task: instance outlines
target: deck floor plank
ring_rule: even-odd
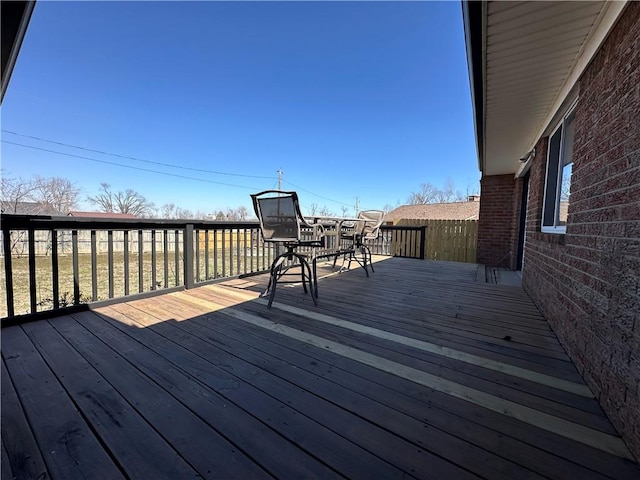
[[[212,362],[207,359],[207,352],[202,352],[197,338],[181,334],[172,327],[171,322],[157,322],[150,312],[152,305],[148,304],[142,309],[118,305],[113,307],[123,313],[127,311],[142,325],[148,324],[149,328],[129,329],[129,333],[155,351],[212,389],[220,393],[227,399],[268,424],[272,428],[304,448],[342,475],[353,478],[408,478],[407,474],[387,461],[376,456],[365,449],[336,433],[328,427],[301,413],[291,406],[289,397],[299,393],[293,390],[286,396],[273,396],[250,383],[244,382],[235,374],[228,371],[224,362]]]
[[[511,441],[516,439],[527,438],[531,444],[547,450],[550,454],[555,454],[560,451],[569,458],[579,459],[588,458],[587,465],[607,476],[612,469],[621,469],[621,476],[624,476],[625,469],[628,465],[612,455],[604,455],[599,451],[565,439],[558,441],[557,437],[548,435],[541,431],[513,423],[501,416],[496,417],[485,409],[468,405],[463,403],[458,410],[455,406],[456,402],[446,396],[439,401],[437,392],[430,391],[419,396],[421,402],[428,407],[428,411],[432,411],[432,408],[441,408],[446,411],[451,409],[466,419],[486,425],[488,428],[497,430],[500,434],[512,435]],[[318,349],[308,349],[303,345],[298,347],[304,353],[312,356],[317,360],[321,360],[335,367],[343,365],[345,360],[331,355]],[[370,379],[382,373],[353,363],[342,368],[348,371],[359,371],[362,378]],[[286,341],[281,335],[276,334],[272,340],[282,344],[286,342],[287,348],[295,348],[290,341]],[[190,292],[189,295],[207,298],[205,291],[209,292],[213,287]],[[205,322],[213,328],[220,320],[212,321],[209,313],[207,320],[195,319],[198,323]],[[242,325],[242,321],[226,320],[230,323],[234,323],[236,329],[249,329],[252,327]],[[387,378],[381,380],[378,389],[390,382],[395,384],[399,380]],[[406,394],[415,395],[415,385],[410,383],[407,387]],[[447,417],[441,411],[436,411],[433,418],[440,420]],[[634,466],[630,466],[630,479],[636,474]],[[342,370],[336,377],[342,378],[347,374]],[[590,472],[585,478],[598,477],[594,473]],[[256,332],[261,338],[265,338],[266,333]],[[245,303],[240,306],[245,309],[249,303]],[[569,467],[569,471],[578,467],[574,465]],[[545,465],[554,464],[547,459]],[[180,305],[175,308],[182,310],[184,306]],[[248,335],[250,332],[244,331],[242,335]],[[552,475],[551,478],[563,478]],[[421,415],[427,415],[425,410]],[[198,312],[191,312],[192,316]],[[472,428],[477,429],[478,425]],[[278,319],[282,319],[279,314]]]
[[[105,450],[67,393],[20,325],[2,330],[2,354],[9,372],[50,475],[54,478],[91,478],[116,479],[125,478],[122,472]],[[47,322],[37,322],[39,326]]]
[[[366,298],[362,297],[355,308],[347,308],[343,298],[338,295],[329,297],[329,302],[321,302],[318,311],[332,315],[347,317],[355,317],[364,324],[399,332],[410,331],[416,338],[420,338],[447,346],[499,360],[504,359],[516,365],[535,370],[548,372],[550,366],[557,370],[556,375],[569,380],[583,382],[575,367],[564,353],[550,353],[546,351],[530,352],[526,347],[513,342],[492,338],[471,338],[463,332],[454,331],[444,332],[429,325],[424,313],[421,318],[413,320],[409,319],[404,315],[406,307],[401,304],[390,309],[386,301],[374,303],[377,308],[369,310],[363,315],[363,306],[372,301],[371,297]],[[300,295],[288,288],[275,300],[295,304],[300,304]],[[301,297],[306,300],[306,296]]]
[[[295,327],[356,348],[360,348],[375,354],[464,384],[527,405],[597,428],[610,433],[616,433],[594,400],[530,382],[474,365],[404,346],[391,341],[387,341],[354,332],[346,333],[337,327],[327,326],[283,311],[279,316],[279,320]],[[245,311],[259,315],[265,308],[260,304],[247,302],[241,305]],[[206,300],[206,290],[202,289],[192,294]]]
[[[3,358],[1,365],[1,406],[2,444],[2,479],[21,478],[45,478],[48,474],[47,469],[21,404],[10,377]]]
[[[368,278],[360,267],[336,274],[327,263],[320,265],[320,299],[317,307],[299,285],[279,286],[271,310],[259,296],[269,279],[264,275],[236,279],[147,299],[128,301],[90,311],[2,329],[2,478],[35,478],[42,472],[49,478],[263,478],[463,478],[640,479],[640,466],[628,457],[620,440],[542,316],[521,288],[477,283],[477,265],[376,257],[375,270]]]
[[[185,333],[170,332],[172,337],[179,336],[183,342],[191,344],[191,350],[223,366],[224,370],[275,398],[287,398],[287,404],[301,414],[330,429],[342,437],[360,446],[379,458],[383,458],[413,477],[429,469],[434,476],[445,478],[472,478],[467,472],[424,449],[418,442],[420,426],[414,422],[412,435],[405,430],[410,427],[405,419],[385,409],[378,409],[375,414],[366,411],[362,404],[355,412],[345,408],[344,403],[349,396],[346,391],[341,398],[325,385],[324,396],[308,391],[309,384],[322,383],[320,378],[307,379],[301,370],[295,372],[296,379],[282,377],[273,373],[262,364],[263,359],[257,359],[249,351],[235,350],[219,338],[212,338],[207,330],[201,328],[193,321],[170,326],[182,329]],[[467,449],[468,463],[467,468],[486,466],[491,457],[478,450]],[[369,420],[377,415],[386,416],[384,424],[379,426]],[[523,469],[514,469],[508,473],[517,472],[520,478],[529,478]],[[451,448],[443,437],[438,435],[439,447]],[[462,450],[467,446],[452,437],[453,443]],[[514,478],[510,475],[498,477],[496,470],[492,470],[494,478]],[[436,439],[425,436],[425,443]],[[397,422],[392,426],[391,421]]]
[[[197,478],[197,474],[157,432],[113,386],[91,366],[89,362],[70,346],[49,323],[36,324],[30,323],[23,326],[24,330],[55,374],[70,397],[81,411],[92,428],[114,457],[118,459],[123,471],[132,478],[148,475],[157,478]],[[141,392],[152,398],[151,392]]]
[[[269,478],[267,474],[234,446],[173,397],[169,392],[175,388],[175,384],[165,383],[162,387],[149,379],[104,342],[113,339],[106,335],[98,338],[71,317],[63,317],[53,322],[55,330],[67,340],[103,377],[106,382],[129,400],[131,406],[116,413],[120,416],[129,412],[128,418],[120,419],[117,426],[124,429],[125,438],[118,438],[110,448],[116,458],[139,457],[144,463],[141,470],[129,473],[132,478],[150,476],[157,478],[189,478],[191,467],[182,471],[176,469],[176,464],[192,465],[198,475],[204,476],[208,475],[221,478]],[[140,424],[142,419],[154,427],[154,434],[147,435],[147,424]],[[138,412],[140,419],[130,418],[132,410]],[[76,368],[80,368],[82,361],[76,361]],[[131,431],[136,432],[136,437],[130,438]],[[82,320],[93,314],[84,314]],[[163,445],[154,445],[160,439]],[[130,344],[129,349],[139,347]],[[39,328],[35,326],[34,333],[38,332]]]
[[[170,391],[183,405],[191,410],[194,416],[205,421],[204,428],[214,428],[276,478],[327,478],[338,477],[336,473],[253,417],[217,392],[211,389],[183,371],[178,369],[168,360],[147,348],[132,336],[127,335],[100,316],[92,313],[74,315],[79,323],[87,326],[96,334],[153,381]],[[206,442],[194,445],[188,432],[192,429],[196,432],[201,431],[203,426],[194,426],[191,421],[186,421],[185,425],[186,430],[181,439],[187,449],[202,450],[202,455],[209,454],[209,462],[221,460],[214,458],[215,450],[215,442]],[[175,413],[170,416],[178,423],[186,420],[170,403],[171,408]],[[123,318],[119,313],[110,310],[111,318]],[[256,478],[254,474],[246,478]]]
[[[365,291],[351,290],[335,290],[337,286],[333,282],[324,294],[332,301],[324,302],[321,295],[319,310],[323,311],[338,312],[342,310],[347,314],[356,315],[364,322],[381,323],[391,328],[398,327],[422,332],[423,334],[447,339],[479,348],[488,348],[499,354],[518,356],[550,366],[554,366],[567,371],[567,375],[571,374],[576,378],[580,377],[554,336],[544,338],[548,345],[552,345],[553,353],[547,349],[528,345],[518,342],[518,334],[507,329],[499,336],[489,336],[466,331],[463,329],[429,322],[433,306],[431,301],[423,302],[419,307],[415,307],[406,292],[397,292],[394,296],[378,287],[378,282],[373,288],[369,287]],[[281,294],[288,302],[299,296],[294,289],[286,289]],[[376,305],[375,309],[368,311],[366,316],[360,315],[364,305]],[[352,272],[347,272],[351,275],[349,284],[362,281],[364,279],[354,277]],[[453,322],[457,319],[454,307],[448,318]],[[452,305],[457,304],[457,299],[453,297],[447,300]],[[388,283],[389,279],[381,275],[380,283]],[[503,339],[508,334],[511,340]],[[379,299],[385,299],[382,303]]]
[[[6,448],[5,449],[4,441],[1,441],[1,445],[2,451],[1,449],[0,468],[0,478],[3,480],[10,480],[18,477],[14,474],[11,466],[11,462]]]
[[[254,354],[254,363],[279,375],[284,375],[290,381],[300,381],[301,376],[297,373],[302,369],[326,381],[343,387],[332,401],[340,403],[350,396],[344,390],[349,391],[356,399],[363,396],[373,402],[379,403],[413,418],[419,424],[446,432],[452,432],[469,443],[497,454],[550,478],[566,479],[568,474],[575,475],[579,468],[576,464],[529,445],[513,437],[507,437],[500,432],[477,424],[471,424],[465,419],[435,406],[430,399],[410,395],[372,381],[368,372],[359,372],[362,376],[339,368],[335,358],[325,352],[319,351],[323,358],[308,355],[309,351],[295,341],[275,335],[270,338],[248,325],[242,325],[230,318],[225,319],[218,315],[214,320],[210,315],[202,314],[193,321],[212,331],[218,344],[223,338],[232,344],[227,347],[235,351],[249,347],[252,351],[263,352]],[[312,377],[304,386],[320,395],[327,395],[319,380]],[[580,476],[584,478],[599,478],[595,472],[584,469]],[[388,412],[384,415],[377,415],[371,420],[384,423],[388,417],[393,418]],[[419,441],[423,448],[432,448],[433,444],[425,437]],[[494,461],[490,468],[500,468],[500,462]],[[453,458],[457,458],[462,451],[448,454]],[[391,424],[388,428],[393,431],[395,427]],[[488,478],[498,478],[496,473]]]

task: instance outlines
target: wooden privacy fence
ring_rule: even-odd
[[[478,220],[415,220],[403,219],[396,223],[395,227],[413,227],[422,226],[426,227],[423,258],[433,260],[442,260],[475,263],[477,254],[477,238]],[[400,236],[392,242],[392,251],[395,255],[396,250],[401,247],[420,248],[418,243],[405,240]],[[398,230],[395,234],[401,234]],[[418,257],[420,255],[410,255]]]

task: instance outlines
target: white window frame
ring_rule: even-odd
[[[548,138],[547,158],[545,174],[545,182],[543,194],[543,205],[541,227],[541,231],[545,233],[566,234],[566,225],[559,225],[559,212],[561,196],[562,180],[565,152],[565,133],[568,119],[574,114],[576,101],[563,117],[557,126],[551,133]],[[549,183],[550,162],[552,161],[552,155],[558,157],[554,160],[553,171],[556,173],[554,181],[555,184],[552,192],[548,192],[552,187]],[[557,132],[560,131],[560,140],[557,152],[552,151],[552,141]],[[551,214],[553,216],[553,220],[549,222]],[[575,116],[573,120],[575,123]],[[549,210],[551,207],[553,211]]]

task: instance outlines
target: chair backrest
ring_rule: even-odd
[[[263,238],[265,242],[296,242],[300,240],[301,236],[301,225],[304,221],[299,206],[298,198],[296,192],[290,191],[267,190],[253,195],[251,195],[255,212],[259,220]]]
[[[365,211],[358,212],[358,219],[360,219],[356,227],[356,232],[360,233],[364,240],[375,240],[378,236],[380,227],[383,221],[384,216],[384,212],[379,210],[369,210]]]

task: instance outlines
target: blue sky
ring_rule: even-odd
[[[159,206],[166,203],[206,212],[250,204],[249,193],[277,186],[277,169],[283,171],[283,188],[298,190],[303,207],[317,204],[337,213],[358,203],[362,209],[401,204],[425,181],[442,187],[449,178],[462,193],[479,187],[460,2],[50,2],[42,1],[37,4],[2,106],[2,172],[9,177],[63,176],[82,188],[82,198],[96,193],[102,181],[116,190],[134,189]],[[67,146],[77,146],[121,156],[100,154]],[[180,165],[180,170],[157,163]],[[117,166],[113,163],[165,174]],[[188,169],[234,174],[224,175]],[[6,143],[18,143],[42,150]]]

